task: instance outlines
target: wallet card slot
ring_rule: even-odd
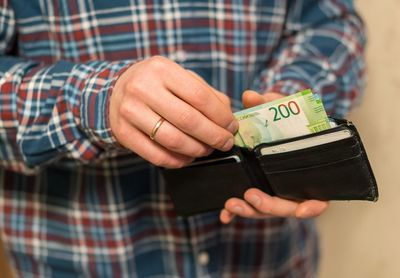
[[[349,159],[357,156],[362,152],[359,144],[355,137],[350,137],[342,140],[322,145],[304,149],[283,153],[268,155],[264,155],[258,158],[263,169],[267,169],[270,171],[274,171],[295,169],[301,167],[308,167],[317,166],[323,164],[327,164],[338,161]]]
[[[329,150],[333,148],[344,147],[351,147],[357,145],[358,142],[356,137],[353,136],[348,138],[333,142],[332,142],[325,144],[314,146],[302,149],[295,150],[287,152],[278,153],[274,154],[260,155],[258,156],[265,156],[270,157],[273,159],[281,158],[290,157],[294,154],[297,155],[301,155],[311,151],[311,152],[315,150],[321,150],[319,151]]]
[[[237,155],[233,155],[225,157],[210,159],[211,160],[196,161],[187,166],[187,168],[192,167],[197,167],[201,165],[204,166],[211,166],[216,165],[229,163],[236,162],[238,163],[241,162],[241,158]]]
[[[288,199],[303,200],[308,199],[331,200],[347,200],[352,199],[357,200],[375,200],[377,196],[374,185],[374,180],[370,173],[367,165],[361,154],[351,158],[313,167],[302,168],[285,171],[265,172],[268,180],[276,195]]]
[[[268,175],[270,174],[281,173],[287,173],[293,171],[309,170],[316,169],[323,167],[328,167],[331,165],[337,164],[338,163],[342,163],[346,161],[356,159],[361,157],[361,154],[358,154],[358,155],[347,158],[342,159],[331,162],[309,166],[303,167],[299,167],[291,169],[275,170],[268,170],[264,169],[264,173]]]
[[[341,125],[324,130],[314,133],[307,134],[288,138],[261,144],[256,146],[255,149],[255,153],[259,156],[261,155],[260,150],[261,148],[266,147],[278,145],[306,139],[313,137],[319,136],[323,136],[327,135],[341,131],[346,131],[352,135],[353,136],[355,135],[353,129],[343,124],[339,124]]]
[[[290,152],[298,150],[306,149],[342,140],[354,136],[351,130],[345,129],[341,130],[325,134],[318,134],[302,139],[296,140],[289,142],[268,145],[266,146],[264,145],[257,150],[259,150],[259,154],[264,155],[271,155],[281,153]]]

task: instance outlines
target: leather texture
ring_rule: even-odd
[[[359,134],[354,125],[346,120],[334,119],[339,126],[321,132],[260,145],[253,150],[235,147],[230,152],[222,152],[216,151],[208,157],[196,160],[193,164],[181,169],[163,169],[162,172],[176,210],[178,214],[186,216],[222,208],[227,199],[234,197],[242,198],[246,190],[253,187],[258,188],[269,194],[288,199],[297,200],[315,199],[322,200],[361,200],[376,201],[378,197],[378,188],[364,147]],[[348,138],[303,149],[281,153],[265,155],[261,155],[261,149],[265,147],[303,139],[310,137],[333,132],[345,129],[349,130],[352,135]]]

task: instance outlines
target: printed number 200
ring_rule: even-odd
[[[296,115],[300,113],[300,109],[298,105],[295,101],[291,101],[286,104],[281,104],[276,107],[273,107],[269,108],[269,111],[273,110],[274,112],[274,121],[277,121],[282,119],[283,118],[287,118],[291,116],[292,115]]]

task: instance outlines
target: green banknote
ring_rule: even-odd
[[[239,122],[239,129],[235,136],[235,145],[243,147],[252,148],[260,144],[316,132],[330,128],[331,126],[322,102],[318,95],[313,94],[311,90],[307,90],[270,102],[234,113],[235,117]]]

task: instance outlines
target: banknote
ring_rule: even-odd
[[[234,113],[235,117],[239,122],[239,129],[235,136],[235,145],[248,148],[253,148],[259,144],[321,131],[330,128],[331,125],[326,113],[322,102],[318,95],[313,94],[311,90],[307,90],[270,102]]]

